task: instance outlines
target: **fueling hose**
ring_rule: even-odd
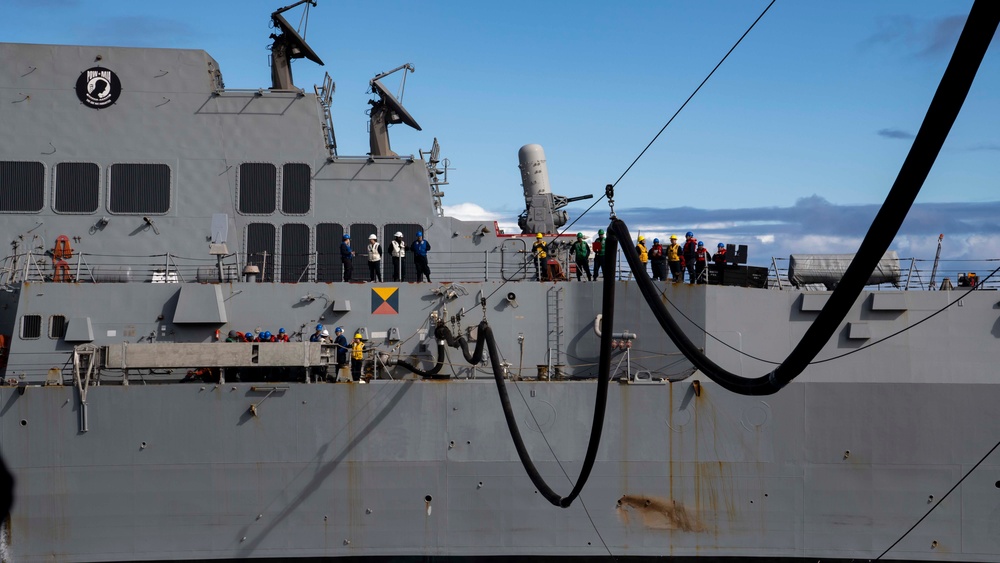
[[[639,289],[660,325],[687,359],[712,380],[727,390],[744,395],[766,395],[775,393],[801,373],[825,345],[844,319],[866,284],[870,275],[893,240],[922,186],[967,96],[979,67],[1000,22],[1000,3],[977,0],[971,10],[954,52],[911,148],[890,191],[867,233],[853,261],[815,320],[786,359],[770,373],[752,379],[731,373],[711,361],[682,331],[658,297],[658,293],[640,261],[627,228],[623,222],[614,217],[608,228],[609,242],[614,237],[628,243],[623,246],[623,252],[636,279]],[[613,254],[605,254],[605,267],[613,267]],[[602,337],[602,358],[605,351]]]

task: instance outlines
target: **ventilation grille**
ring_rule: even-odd
[[[5,161],[0,163],[0,212],[40,212],[44,204],[44,166],[39,162],[25,162]]]
[[[170,205],[170,168],[164,164],[114,164],[111,168],[110,209],[112,213],[156,214],[168,213]]]
[[[40,337],[41,333],[42,319],[41,315],[25,315],[22,317],[21,328],[21,338],[26,339],[36,339]]]
[[[276,168],[273,164],[263,163],[242,163],[239,170],[239,212],[246,214],[272,214],[276,208]]]
[[[99,168],[97,164],[91,163],[67,163],[59,163],[56,167],[54,207],[57,212],[68,213],[92,213],[98,210],[99,204]]]
[[[339,282],[343,280],[343,274],[340,262],[339,248],[344,232],[343,226],[339,224],[321,223],[316,226],[317,275],[317,282]]]
[[[311,201],[311,173],[310,168],[307,164],[289,163],[283,165],[282,178],[282,212],[286,214],[305,214],[309,212]]]
[[[247,264],[257,266],[260,271],[259,281],[273,281],[275,254],[275,228],[273,224],[257,223],[247,225]]]
[[[282,264],[281,273],[281,281],[290,282],[309,281],[308,267],[309,263],[310,230],[308,226],[303,224],[286,224],[282,226],[281,247]]]

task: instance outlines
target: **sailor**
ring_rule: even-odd
[[[667,261],[671,274],[673,283],[677,283],[683,281],[683,255],[681,246],[677,242],[678,238],[677,235],[670,235],[670,243],[666,249]]]
[[[590,270],[589,259],[591,252],[590,246],[586,241],[582,232],[578,233],[576,242],[572,245],[572,249],[575,259],[577,280],[581,281],[583,272],[586,272],[588,282],[592,281],[593,277]]]
[[[422,277],[426,277],[426,281],[430,283],[430,270],[428,264],[427,252],[431,249],[430,243],[423,239],[422,231],[417,231],[416,235],[416,239],[411,245],[411,250],[414,255],[414,262],[417,272],[417,282],[422,281]]]
[[[340,246],[340,254],[343,267],[343,281],[348,282],[352,282],[353,268],[353,259],[356,253],[352,250],[350,236],[349,234],[344,234]]]
[[[697,253],[697,239],[694,237],[693,232],[690,231],[685,234],[686,240],[683,246],[683,260],[688,274],[689,284],[696,284],[695,264]]]
[[[724,243],[718,243],[717,248],[717,253],[711,258],[716,265],[723,266],[726,264],[726,247]]]
[[[259,341],[262,342],[273,342],[276,341],[272,339],[272,335],[269,331],[265,331],[260,334]]]
[[[369,235],[368,254],[368,264],[370,279],[370,281],[375,282],[375,281],[382,282],[381,267],[381,256],[382,252],[380,243],[379,243],[375,234]]]
[[[648,261],[648,253],[647,248],[645,242],[645,237],[639,234],[637,246],[635,247],[637,252],[644,271],[646,270],[646,265]]]
[[[253,329],[245,332],[243,335],[244,342],[256,342],[258,341]]]
[[[243,333],[235,330],[230,330],[226,339],[225,342],[239,342],[243,341]]]
[[[310,336],[309,341],[312,342],[320,342],[322,339],[322,333],[324,330],[324,326],[321,324],[317,324],[315,328],[315,332]]]
[[[279,330],[275,342],[289,342],[289,336],[284,328],[279,328]]]
[[[533,245],[531,250],[534,257],[536,279],[543,282],[547,254],[547,245],[543,239],[543,235],[540,232],[536,234],[536,241]]]
[[[605,232],[603,229],[599,229],[597,238],[591,246],[595,256],[594,261],[593,280],[597,281],[601,269],[605,253]]]
[[[655,280],[665,281],[667,267],[666,263],[667,259],[666,254],[658,238],[654,238],[653,243],[649,250],[650,261],[652,272],[652,279]]]
[[[706,265],[711,257],[711,253],[706,249],[703,242],[699,241],[696,248],[695,269],[695,275],[696,283],[701,284],[705,284],[708,282],[707,277]]]
[[[364,343],[362,340],[362,336],[359,332],[354,335],[354,340],[351,346],[351,374],[353,382],[364,383],[361,377],[363,364],[364,352]]]
[[[348,359],[349,345],[344,333],[344,329],[338,325],[335,330],[335,338],[334,343],[336,347],[336,364],[334,382],[339,382],[341,371],[347,365]]]
[[[403,281],[402,275],[403,273],[403,260],[405,256],[406,245],[403,236],[402,232],[397,231],[391,243],[391,253],[393,268],[393,282],[399,282]]]

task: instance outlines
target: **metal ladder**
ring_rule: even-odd
[[[331,111],[332,96],[335,91],[335,84],[329,74],[326,73],[321,87],[314,86],[314,91],[316,95],[323,112],[324,119],[322,126],[327,147],[330,157],[333,158],[337,156],[337,148]]]
[[[558,284],[548,289],[546,296],[547,318],[547,337],[549,373],[551,377],[555,376],[553,366],[563,364],[562,358],[564,322],[563,288]]]

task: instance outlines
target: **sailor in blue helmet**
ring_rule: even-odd
[[[688,279],[690,284],[696,284],[696,271],[697,245],[698,241],[694,236],[693,232],[689,231],[685,235],[686,239],[682,249],[684,265],[688,273]]]
[[[254,329],[250,329],[244,333],[244,341],[247,342],[257,342],[257,338],[255,334]]]
[[[276,340],[278,342],[289,342],[289,336],[284,328],[279,328],[278,335],[277,333]]]
[[[658,238],[654,238],[653,243],[649,250],[649,258],[652,271],[652,280],[665,281],[667,274],[667,256],[665,251]]]
[[[422,281],[422,277],[426,277],[426,281],[430,282],[430,270],[428,264],[427,252],[431,249],[430,243],[424,240],[422,231],[416,231],[416,238],[411,245],[411,250],[414,255],[414,263],[417,273],[417,282]]]
[[[343,270],[343,281],[348,282],[352,281],[353,269],[353,259],[356,253],[352,250],[350,236],[349,234],[344,234],[340,246],[340,253]]]
[[[704,242],[698,241],[696,247],[695,270],[695,275],[696,283],[701,284],[706,284],[708,281],[706,267],[711,257],[711,253],[705,247]]]
[[[273,342],[272,338],[272,334],[268,331],[265,331],[261,333],[260,337],[260,341],[263,342]]]
[[[725,243],[718,243],[717,248],[717,253],[713,255],[712,259],[715,264],[721,266],[725,265],[727,261],[726,248]]]
[[[315,332],[310,336],[309,341],[312,342],[320,342],[322,339],[322,332],[324,328],[322,324],[317,324],[315,328]]]
[[[335,330],[335,335],[334,343],[336,347],[336,370],[333,378],[334,382],[339,382],[340,378],[341,370],[347,366],[348,362],[348,353],[350,349],[349,344],[344,333],[343,327],[338,326]]]

